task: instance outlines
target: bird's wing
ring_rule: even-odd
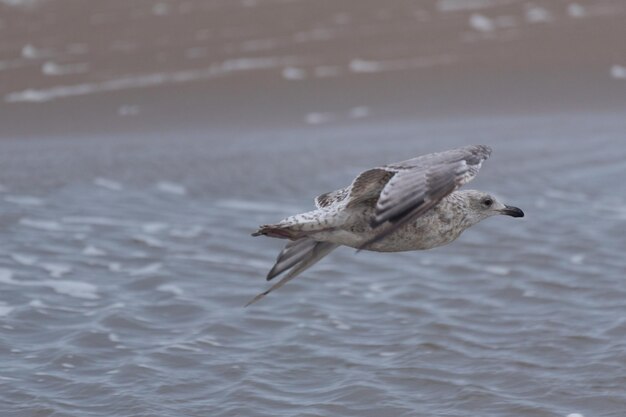
[[[349,192],[348,197],[348,207],[353,207],[365,201],[373,199],[378,200],[380,194],[388,182],[398,171],[387,167],[381,167],[368,170],[363,172],[357,176],[348,188]]]
[[[348,189],[346,188],[341,189],[325,193],[320,195],[315,198],[315,204],[318,209],[322,209],[330,207],[342,201],[346,198],[348,194]]]
[[[348,187],[320,195],[315,198],[316,207],[321,209],[330,207],[341,202],[347,201],[348,207],[353,207],[364,201],[369,200],[373,198],[377,200],[383,188],[396,171],[385,167],[381,167],[365,171],[358,175]]]
[[[376,203],[375,215],[371,223],[375,229],[387,222],[391,222],[388,226],[381,229],[375,237],[364,244],[360,249],[365,249],[370,245],[384,238],[408,222],[420,216],[432,208],[445,197],[476,176],[482,164],[490,155],[491,149],[484,145],[473,145],[437,153],[429,154],[398,163],[388,165],[365,172],[380,170],[391,173],[390,177],[383,186]]]

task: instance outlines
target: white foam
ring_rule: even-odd
[[[224,345],[216,341],[214,337],[210,336],[205,336],[205,337],[197,339],[197,342],[207,344],[210,346],[219,347],[220,347]]]
[[[163,16],[168,15],[170,11],[170,7],[168,3],[162,2],[158,2],[160,3],[155,3],[152,8],[152,14],[156,16]]]
[[[27,44],[23,46],[21,50],[21,54],[23,58],[32,59],[36,59],[41,57],[46,56],[46,55],[43,50],[37,48],[31,44]]]
[[[537,6],[531,6],[527,8],[525,16],[527,21],[530,23],[545,23],[549,22],[553,20],[551,13],[547,9]]]
[[[2,3],[8,6],[17,7],[22,7],[27,8],[32,7],[36,5],[42,1],[43,0],[0,0],[0,3]]]
[[[267,70],[296,64],[301,60],[295,57],[269,57],[235,58],[218,63],[202,69],[155,73],[139,75],[97,82],[69,85],[63,85],[41,89],[28,89],[9,93],[4,96],[4,100],[9,103],[18,102],[43,102],[62,98],[140,88],[145,88],[163,85],[183,83],[195,81],[212,79],[239,72],[258,70]]]
[[[585,417],[582,414],[578,413],[570,413],[572,414],[568,414],[567,417]]]
[[[31,280],[33,281],[15,280],[13,277],[13,272],[6,269],[0,269],[0,283],[9,284],[18,286],[41,287],[47,287],[53,289],[56,293],[67,295],[78,298],[87,299],[98,299],[97,290],[98,290],[97,286],[89,283],[65,280]]]
[[[162,292],[170,293],[176,296],[179,296],[183,294],[183,290],[177,286],[173,284],[162,284],[157,287],[156,290]]]
[[[448,65],[458,60],[455,57],[450,55],[439,55],[441,56],[422,57],[416,58],[381,61],[374,61],[359,59],[354,59],[349,63],[349,68],[352,72],[359,73],[374,73],[386,71],[395,71],[415,69],[426,68],[443,65]]]
[[[575,254],[570,257],[570,262],[574,264],[582,264],[585,258],[585,255],[583,254]]]
[[[350,109],[349,114],[350,118],[358,119],[368,117],[370,114],[370,108],[366,106],[358,106]]]
[[[510,274],[511,270],[510,268],[502,266],[494,265],[488,265],[484,267],[485,271],[490,273],[494,275],[505,276]]]
[[[332,320],[332,322],[335,328],[339,330],[350,330],[352,327],[349,325],[345,323],[338,320]]]
[[[281,71],[283,78],[284,78],[288,80],[302,80],[306,78],[306,72],[304,69],[293,67],[286,67]]]
[[[118,106],[117,113],[118,115],[124,117],[136,116],[140,114],[140,107],[137,105],[135,105],[126,104],[119,107]]]
[[[95,285],[88,283],[76,281],[60,280],[49,280],[39,282],[43,285],[51,287],[55,291],[60,294],[62,294],[77,298],[88,299],[98,299],[99,297],[97,294],[98,289]]]
[[[40,266],[50,274],[53,278],[59,278],[71,272],[72,271],[72,267],[68,265],[63,264],[51,263],[41,263]]]
[[[58,76],[74,74],[78,74],[88,72],[89,68],[89,64],[85,63],[58,64],[52,61],[46,61],[42,66],[41,70],[44,75],[53,76]]]
[[[44,204],[44,200],[36,197],[19,195],[8,195],[3,199],[6,201],[14,204],[28,206],[40,206]]]
[[[495,25],[493,20],[481,14],[473,13],[469,19],[469,24],[471,28],[480,32],[491,32],[495,30]]]
[[[79,224],[97,226],[105,226],[128,227],[132,227],[136,225],[136,222],[100,217],[78,216],[67,216],[62,218],[63,223],[74,224]]]
[[[356,73],[372,73],[384,71],[386,69],[384,64],[382,62],[372,61],[360,59],[353,59],[349,65],[350,70]]]
[[[161,232],[169,228],[170,226],[169,224],[158,222],[154,222],[152,223],[146,223],[141,226],[142,230],[147,233],[153,234]]]
[[[140,276],[151,275],[161,270],[162,268],[162,264],[160,263],[152,263],[140,268],[136,269],[130,271],[130,275],[133,276]]]
[[[333,114],[331,113],[322,113],[314,112],[306,115],[305,120],[306,123],[312,125],[317,125],[331,122],[334,118]]]
[[[187,192],[186,188],[182,185],[176,183],[165,181],[157,183],[156,188],[160,191],[166,193],[178,195],[185,195]]]
[[[615,79],[626,79],[626,67],[619,65],[613,65],[610,70],[611,77]]]
[[[42,308],[47,306],[39,299],[34,299],[29,302],[29,305],[34,308]]]
[[[510,1],[502,0],[438,0],[436,4],[438,11],[443,12],[453,12],[464,11],[488,8],[492,6],[510,3]]]
[[[114,263],[110,263],[107,265],[108,269],[112,272],[118,272],[122,270],[121,264],[116,262],[112,262]]]
[[[11,258],[16,262],[22,265],[30,266],[35,264],[37,261],[37,257],[27,255],[15,254],[10,254]]]
[[[586,11],[584,7],[576,3],[572,3],[567,6],[567,13],[570,17],[575,18],[580,18],[585,17],[586,13]]]
[[[19,221],[21,225],[37,229],[45,230],[50,231],[60,231],[64,229],[61,224],[55,221],[36,219],[24,218]]]
[[[94,180],[94,184],[100,187],[101,187],[114,191],[119,191],[123,189],[123,187],[121,183],[105,178],[99,177]]]
[[[0,317],[2,317],[6,316],[10,313],[16,308],[12,306],[8,306],[3,303],[0,303]]]

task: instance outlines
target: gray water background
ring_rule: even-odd
[[[622,175],[626,168],[626,149],[621,135],[626,123],[623,115],[581,117],[500,119],[422,124],[367,125],[266,133],[256,132],[224,142],[219,131],[179,137],[62,139],[2,141],[2,179],[1,342],[3,361],[0,392],[6,416],[180,416],[426,416],[565,416],[573,412],[591,416],[622,416],[626,407],[625,378],[626,342],[624,269],[626,205]],[[312,207],[311,196],[347,183],[356,172],[369,166],[470,142],[488,143],[495,150],[474,185],[526,210],[526,219],[492,218],[469,230],[456,243],[433,251],[393,254],[372,254],[340,249],[298,279],[247,310],[241,306],[265,286],[263,277],[283,242],[248,236],[257,225]]]

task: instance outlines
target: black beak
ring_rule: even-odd
[[[505,207],[502,211],[501,209],[502,214],[503,214],[514,217],[524,217],[524,212],[520,209],[516,207],[510,206],[505,206]]]

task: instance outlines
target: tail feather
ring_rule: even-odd
[[[251,236],[255,237],[263,235],[270,237],[276,238],[289,239],[294,239],[294,233],[286,227],[281,225],[264,225],[259,227],[257,231],[251,234]]]
[[[284,272],[300,262],[320,243],[310,238],[305,237],[294,241],[290,241],[279,254],[273,267],[268,273],[266,277],[268,282],[278,275]]]
[[[268,274],[267,279],[270,280],[283,272],[289,270],[288,274],[267,290],[259,294],[247,303],[246,307],[257,301],[274,290],[279,288],[319,261],[337,247],[340,245],[328,242],[319,242],[309,238],[303,238],[298,240],[288,243],[278,257],[276,263],[272,269]]]

